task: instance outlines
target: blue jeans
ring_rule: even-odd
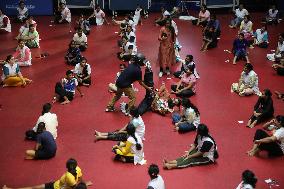
[[[177,113],[173,113],[172,116],[172,122],[173,124],[178,123],[181,119],[181,115]]]
[[[179,127],[179,128],[178,132],[180,133],[184,133],[196,130],[196,128],[192,123],[184,122],[185,123],[180,123],[178,127]],[[172,116],[172,120],[173,124],[178,123],[181,119],[182,118],[180,114],[176,113],[175,112]]]

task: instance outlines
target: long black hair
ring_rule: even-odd
[[[249,184],[254,188],[256,187],[257,179],[255,176],[255,175],[252,171],[248,170],[245,170],[242,174],[242,179],[244,184]]]
[[[129,112],[132,117],[137,118],[141,115],[140,114],[137,107],[133,107],[129,110],[131,111]]]
[[[45,124],[44,122],[40,122],[37,126],[37,130],[36,133],[39,134],[44,133],[42,132],[46,129]]]
[[[280,115],[277,115],[276,118],[276,120],[280,123],[281,127],[284,127],[284,116]]]
[[[199,124],[197,128],[197,136],[198,134],[201,138],[206,137],[210,138],[213,142],[214,144],[215,151],[217,152],[216,149],[217,149],[216,147],[216,143],[213,137],[209,134],[209,130],[207,126],[204,124]],[[217,155],[214,154],[215,157],[213,158],[218,158],[219,155],[215,154]]]
[[[75,159],[71,158],[66,162],[66,167],[68,172],[72,174],[76,179],[77,177],[77,171],[76,173],[77,161]]]
[[[149,168],[148,169],[148,173],[152,180],[153,179],[154,179],[158,177],[159,171],[159,167],[155,164],[151,164]]]
[[[42,108],[42,115],[44,115],[46,113],[50,112],[52,105],[49,103],[45,103]]]
[[[137,139],[135,135],[135,131],[136,129],[132,123],[129,123],[126,128],[127,134],[132,137],[133,137],[136,143],[136,148],[137,150],[141,150],[142,148],[141,144],[139,144]]]
[[[200,116],[200,113],[197,107],[193,104],[191,102],[188,98],[183,98],[181,104],[182,102],[182,106],[186,108],[192,108],[196,114],[196,115]]]
[[[167,27],[170,31],[171,33],[172,39],[174,42],[175,31],[174,27],[172,25],[172,20],[170,19],[166,19],[164,24],[166,28],[167,21],[168,23],[169,21],[170,25],[171,26]]]

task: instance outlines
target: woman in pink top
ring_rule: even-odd
[[[202,5],[201,9],[199,13],[199,17],[198,19],[197,26],[199,26],[199,25],[203,27],[206,27],[207,24],[210,19],[210,13],[207,9],[206,5]]]
[[[173,85],[171,85],[172,93],[177,94],[175,95],[182,98],[185,97],[190,97],[194,95],[195,95],[196,78],[194,74],[194,67],[190,66],[186,71],[181,77],[181,79],[177,84]]]
[[[16,62],[19,66],[29,66],[33,65],[31,63],[31,53],[30,49],[26,46],[25,47],[25,43],[24,41],[20,39],[18,42],[18,46],[15,53],[13,54],[14,58],[15,56]]]

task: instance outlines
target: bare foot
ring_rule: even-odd
[[[60,104],[64,105],[70,103],[70,101],[69,100],[66,100]]]
[[[236,65],[238,63],[234,62],[233,61],[233,65]]]
[[[4,189],[10,189],[5,185],[1,188]]]

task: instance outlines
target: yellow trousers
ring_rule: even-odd
[[[10,77],[4,80],[3,83],[5,86],[9,86],[13,87],[22,86],[23,84],[22,80],[21,78],[17,76],[12,76],[14,77]],[[24,79],[26,82],[30,80],[26,78],[25,78]]]

